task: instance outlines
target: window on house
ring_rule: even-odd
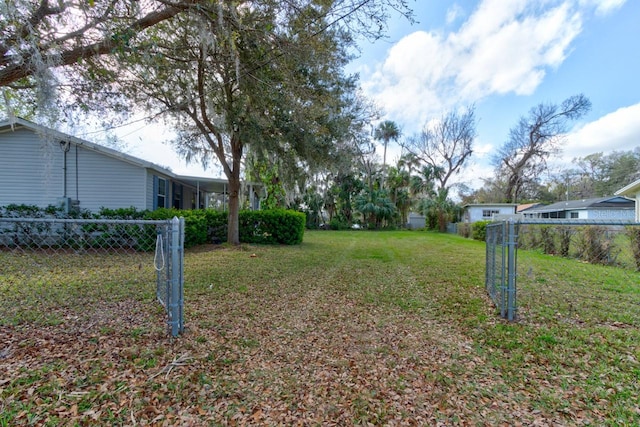
[[[578,219],[579,217],[579,213],[577,212],[571,212],[570,214],[570,218],[573,219]]]
[[[166,207],[167,193],[168,187],[167,180],[162,178],[158,178],[157,195],[156,194],[157,200],[157,207],[160,208]]]
[[[501,212],[498,210],[488,209],[484,209],[482,212],[482,217],[485,218],[489,219],[493,217],[493,215],[499,214]]]

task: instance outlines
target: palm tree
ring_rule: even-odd
[[[386,159],[387,147],[390,140],[396,141],[400,138],[401,132],[398,126],[394,121],[387,120],[380,123],[377,127],[374,132],[374,137],[376,140],[380,140],[384,142],[383,161],[383,169],[386,169]]]
[[[396,208],[385,190],[374,190],[368,191],[365,189],[361,194],[357,196],[354,202],[357,209],[362,215],[364,220],[368,225],[370,227],[380,228],[384,221],[388,221],[392,219],[396,212]]]
[[[401,227],[405,223],[411,203],[411,200],[409,192],[409,187],[411,179],[410,172],[406,169],[401,167],[401,161],[398,162],[398,167],[390,166],[388,173],[389,196],[391,200],[395,205],[397,209],[397,225]]]

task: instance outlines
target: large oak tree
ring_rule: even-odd
[[[177,146],[186,157],[219,162],[230,184],[229,242],[239,243],[238,220],[240,181],[243,158],[249,150],[257,157],[278,157],[309,162],[326,159],[348,132],[354,117],[349,108],[356,80],[345,75],[343,69],[350,58],[349,49],[357,36],[376,37],[381,36],[390,8],[410,16],[405,0],[272,0],[254,1],[208,0],[189,1],[149,0],[142,2],[115,0],[104,2],[83,1],[60,3],[21,1],[15,7],[4,4],[6,19],[2,20],[0,86],[20,90],[33,90],[33,83],[45,82],[34,90],[41,93],[54,79],[49,70],[61,68],[68,72],[63,79],[86,108],[144,109],[155,117],[161,117],[178,132]]]
[[[126,48],[130,40],[154,25],[172,18],[182,11],[195,6],[197,0],[110,0],[106,1],[78,0],[53,1],[49,0],[2,0],[0,4],[0,87],[5,87],[5,99],[9,94],[8,89],[16,90],[35,89],[39,97],[53,96],[51,92],[57,81],[51,70],[62,67],[86,65],[94,57],[110,54]]]
[[[103,65],[103,69],[116,70],[117,80],[112,80],[110,91],[122,93],[148,110],[162,115],[179,133],[176,144],[187,157],[209,161],[213,158],[220,164],[229,183],[229,243],[239,244],[238,218],[243,160],[248,151],[257,157],[291,159],[313,163],[327,159],[347,134],[353,118],[351,106],[356,80],[342,71],[350,58],[348,51],[353,42],[353,31],[342,24],[363,11],[368,2],[298,0],[286,2],[273,0],[258,2],[215,1],[199,2],[199,7],[156,26],[137,39],[130,48]],[[110,82],[104,81],[102,87],[107,88]]]

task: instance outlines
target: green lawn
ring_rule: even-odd
[[[519,256],[519,321],[510,324],[500,319],[484,290],[484,243],[453,236],[420,232],[306,232],[303,245],[291,247],[244,246],[239,249],[200,247],[188,251],[185,262],[185,334],[175,340],[168,337],[162,309],[154,299],[155,284],[133,273],[148,269],[148,260],[122,256],[113,263],[74,261],[75,273],[48,267],[49,276],[19,275],[19,263],[0,251],[0,264],[13,266],[0,270],[0,425],[368,425],[590,425],[631,426],[640,425],[640,274],[522,251]]]

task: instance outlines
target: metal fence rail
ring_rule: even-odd
[[[634,255],[633,244],[634,237],[640,239],[640,224],[624,221],[598,220],[551,220],[527,219],[520,222],[521,234],[517,244],[520,249],[537,250],[549,255],[560,256],[566,258],[575,259],[586,263],[604,265],[632,270],[640,269],[638,254]]]
[[[9,315],[20,317],[19,309],[31,301],[41,301],[36,310],[55,309],[55,304],[66,304],[63,293],[77,290],[79,294],[95,293],[95,299],[106,301],[117,297],[142,293],[155,281],[155,295],[166,311],[168,328],[172,336],[178,335],[184,328],[183,311],[184,218],[162,221],[148,220],[67,219],[45,218],[0,218],[0,294],[4,301],[2,309]],[[14,307],[7,306],[13,301]]]
[[[524,265],[524,271],[518,272],[518,250],[528,250],[575,261],[578,266],[582,263],[600,265],[618,269],[624,273],[630,286],[639,286],[636,272],[640,272],[640,224],[627,221],[552,219],[508,219],[487,224],[486,233],[486,266],[485,283],[488,294],[499,309],[502,317],[513,320],[517,317],[517,283],[520,277],[529,286],[527,290],[533,297],[536,293],[535,287],[549,281],[530,264]],[[592,298],[588,295],[582,295],[578,299],[585,300]],[[576,292],[581,284],[576,282]],[[573,300],[578,298],[572,295]]]

